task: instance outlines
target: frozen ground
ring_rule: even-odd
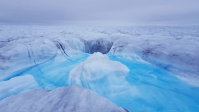
[[[0,26],[0,100],[19,93],[23,91],[30,91],[31,89],[40,88],[53,90],[59,87],[66,86],[73,84],[77,84],[94,91],[100,95],[107,98],[118,105],[127,109],[138,112],[144,111],[153,112],[166,112],[170,111],[193,112],[197,112],[199,109],[199,58],[199,27],[162,27],[158,26],[128,27],[90,27],[58,26]],[[102,52],[100,53],[93,53],[95,52]]]

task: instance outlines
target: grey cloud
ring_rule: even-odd
[[[20,23],[18,24],[25,23],[23,24],[34,23],[49,24],[53,23],[70,24],[106,24],[123,25],[121,24],[128,25],[150,24],[167,25],[173,25],[174,22],[177,25],[190,25],[188,24],[194,25],[199,24],[199,15],[198,17],[199,8],[197,4],[199,4],[199,0],[168,0],[166,1],[160,0],[108,0],[104,1],[100,0],[0,0],[0,24],[9,24]]]

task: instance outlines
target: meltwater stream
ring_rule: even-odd
[[[199,88],[187,84],[166,71],[142,60],[130,60],[130,59],[114,57],[110,55],[104,55],[100,53],[96,53],[92,54],[83,53],[71,59],[62,61],[58,61],[54,58],[44,63],[38,65],[23,69],[10,75],[11,77],[5,80],[8,80],[17,76],[25,76],[28,74],[34,77],[35,80],[38,84],[38,88],[50,89],[54,89],[58,87],[66,86],[74,84],[78,84],[86,88],[90,89],[107,98],[112,101],[118,105],[127,109],[133,112],[178,112],[187,112],[185,111],[193,112],[197,112],[199,109],[198,105],[199,103]],[[22,91],[23,87],[20,89],[14,89],[12,94],[16,94]],[[70,77],[72,70],[73,74],[78,76],[76,77]],[[90,74],[88,76],[83,73]],[[2,100],[5,97],[1,97]],[[101,62],[101,64],[97,63]],[[26,88],[23,89],[26,90]]]

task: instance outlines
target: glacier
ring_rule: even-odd
[[[155,112],[182,111],[180,112],[197,112],[199,109],[199,54],[199,27],[195,26],[183,27],[151,26],[119,27],[95,27],[61,26],[8,26],[0,26],[0,104],[4,105],[11,99],[23,98],[25,102],[25,92],[38,91],[38,94],[47,94],[47,91],[52,91],[53,94],[59,94],[53,92],[60,88],[69,87],[75,83],[87,89],[91,90],[104,97],[121,107],[125,108],[131,111],[142,112],[142,111]],[[20,108],[25,109],[25,106]],[[32,101],[35,100],[33,96]],[[98,108],[94,106],[93,108]]]

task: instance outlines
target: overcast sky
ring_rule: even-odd
[[[52,24],[75,25],[199,25],[199,0],[103,0],[43,0],[0,0],[0,24]]]

